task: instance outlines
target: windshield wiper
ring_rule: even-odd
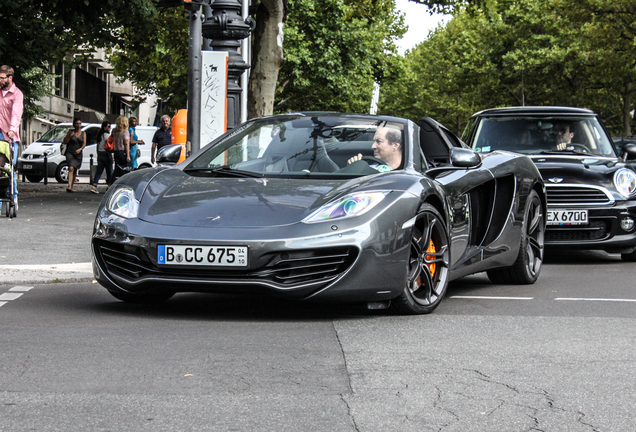
[[[184,169],[184,172],[191,173],[202,172],[214,174],[218,174],[225,175],[233,177],[242,177],[259,178],[264,177],[264,174],[250,171],[235,169],[228,165],[222,165],[222,166],[211,168],[188,168]]]
[[[567,154],[588,155],[589,157],[590,153],[579,150],[569,150],[563,149],[565,150],[550,150],[542,151],[538,154],[552,155],[565,154]]]

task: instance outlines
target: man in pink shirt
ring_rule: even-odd
[[[23,95],[13,82],[14,69],[6,65],[0,67],[0,139],[13,143],[13,165],[16,166],[20,140],[19,135],[19,128],[21,121],[23,110]],[[17,209],[17,176],[14,176],[14,201]]]

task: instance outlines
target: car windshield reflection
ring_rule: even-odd
[[[238,176],[293,177],[352,177],[375,174],[392,170],[386,155],[380,147],[383,138],[394,142],[393,149],[399,152],[401,162],[404,146],[402,124],[379,119],[350,116],[321,116],[291,115],[247,122],[227,134],[187,166],[184,171],[191,175],[234,177]],[[392,166],[399,168],[399,163]]]
[[[506,150],[526,154],[569,154],[608,157],[616,157],[614,149],[605,131],[596,118],[584,117],[569,117],[547,116],[545,117],[502,117],[483,118],[479,125],[473,143],[473,147],[476,151],[486,153],[498,150]]]

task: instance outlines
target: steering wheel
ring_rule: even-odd
[[[368,155],[366,155],[362,157],[361,160],[365,161],[371,165],[371,164],[386,165],[386,163],[382,160],[376,157]]]
[[[585,145],[577,143],[570,143],[566,145],[566,149],[569,150],[578,150],[584,153],[591,153],[591,150]]]

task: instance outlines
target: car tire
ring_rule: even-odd
[[[140,294],[136,294],[117,291],[109,291],[110,294],[117,299],[128,303],[145,304],[152,304],[161,303],[171,298],[175,293],[171,291],[156,291]]]
[[[450,253],[448,232],[445,223],[439,212],[432,205],[424,204],[422,212],[418,215],[412,231],[410,249],[407,264],[405,285],[403,293],[391,302],[392,311],[403,314],[427,314],[432,312],[441,302],[446,292],[449,280]]]
[[[33,175],[25,175],[26,178],[29,182],[36,183],[40,182],[44,177],[43,176]]]
[[[542,266],[544,255],[544,244],[546,224],[546,219],[543,210],[542,203],[537,192],[533,190],[529,195],[527,200],[522,230],[522,236],[518,255],[516,261],[512,266],[500,269],[488,270],[487,274],[492,283],[499,284],[533,284],[538,279]]]
[[[142,164],[137,168],[140,169],[152,168],[152,164],[143,163],[145,164]]]
[[[68,182],[69,170],[68,164],[65,162],[61,162],[58,166],[55,173],[55,177],[57,182],[60,183],[66,183]]]

